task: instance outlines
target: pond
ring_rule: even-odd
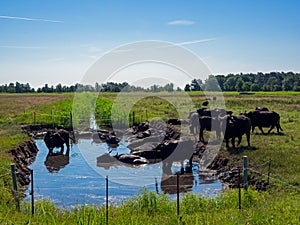
[[[143,187],[158,193],[168,192],[162,184],[162,164],[158,163],[143,165],[136,167],[130,167],[123,165],[118,165],[108,168],[100,167],[97,163],[97,158],[105,153],[111,151],[111,154],[116,154],[127,153],[129,150],[124,143],[120,143],[119,147],[115,149],[109,148],[106,143],[93,144],[91,139],[80,139],[77,144],[72,144],[70,154],[66,162],[58,168],[54,168],[46,167],[45,162],[48,152],[48,150],[43,140],[35,140],[37,146],[39,150],[35,161],[30,167],[34,172],[34,187],[35,199],[51,199],[51,201],[60,207],[71,207],[77,204],[101,204],[105,203],[105,194],[106,176],[108,176],[109,182],[109,202],[119,204],[124,200],[133,196],[140,192]],[[187,190],[195,193],[199,193],[208,197],[213,197],[218,193],[222,191],[222,183],[212,177],[200,175],[197,163],[193,163],[193,175],[189,182]],[[172,172],[180,171],[180,165],[175,162],[172,166]],[[26,190],[27,195],[26,200],[30,200],[31,196],[29,194],[30,190]],[[176,183],[170,183],[176,187]],[[172,192],[171,197],[175,196]]]

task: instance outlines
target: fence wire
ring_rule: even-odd
[[[291,187],[295,189],[300,190],[300,187],[295,186],[290,184],[287,182],[280,179],[276,178],[273,177],[268,174],[262,173],[251,168],[248,168],[248,170],[253,171],[251,172],[257,173],[261,176],[263,176],[278,182],[283,184],[288,187]]]

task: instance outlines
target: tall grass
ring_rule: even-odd
[[[258,192],[250,188],[248,191],[242,190],[241,194],[242,202],[242,209],[238,210],[238,195],[237,190],[231,190],[224,193],[213,199],[190,193],[181,195],[180,204],[180,215],[177,216],[176,200],[164,194],[157,194],[151,191],[143,190],[133,198],[126,200],[119,206],[114,205],[110,205],[108,213],[109,224],[184,224],[188,225],[201,224],[299,224],[300,220],[299,215],[299,203],[294,195],[287,197],[283,196],[280,191],[276,197],[267,192]],[[30,213],[30,208],[28,203],[23,202],[21,212],[17,212],[5,206],[1,209],[0,224],[49,224],[53,225],[60,224],[105,224],[106,218],[106,213],[104,205],[97,206],[87,205],[77,206],[71,209],[61,209],[46,200],[36,202],[36,210],[33,217]]]

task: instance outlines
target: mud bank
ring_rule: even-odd
[[[16,167],[16,173],[18,181],[21,186],[25,188],[29,185],[30,181],[30,170],[28,166],[33,163],[39,150],[38,149],[34,141],[32,140],[27,140],[29,141],[25,141],[18,146],[17,148],[10,150],[10,153],[13,157]]]
[[[214,176],[225,184],[225,187],[232,188],[238,188],[239,184],[239,176],[242,179],[243,168],[235,166],[229,166],[231,165],[230,161],[234,160],[229,157],[227,158],[220,155],[217,155],[213,161],[206,169],[214,171]],[[269,188],[269,184],[264,181],[256,174],[254,174],[248,173],[248,185],[250,185],[256,189],[257,190],[265,191]],[[242,188],[242,183],[241,186]]]

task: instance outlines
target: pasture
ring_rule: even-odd
[[[278,135],[274,129],[270,135],[262,135],[257,127],[251,137],[251,149],[246,148],[246,140],[243,136],[241,146],[234,150],[227,150],[223,144],[218,156],[229,159],[228,167],[242,166],[242,156],[248,155],[250,166],[260,165],[272,159],[270,187],[267,192],[258,192],[251,189],[247,192],[242,192],[243,204],[242,210],[237,210],[237,192],[233,190],[225,191],[224,195],[214,199],[206,199],[200,196],[188,194],[182,199],[182,221],[188,224],[298,224],[300,219],[300,147],[300,93],[274,92],[276,93],[257,93],[253,95],[240,95],[236,93],[224,93],[226,109],[236,114],[247,111],[253,110],[258,106],[264,106],[280,114],[283,133]],[[110,110],[114,107],[114,115],[120,115],[119,121],[126,117],[126,110],[128,105],[133,104],[130,115],[134,112],[136,123],[145,119],[160,118],[165,119],[176,117],[192,109],[186,102],[185,96],[175,92],[173,93],[154,93],[151,98],[146,96],[135,103],[136,93],[126,93],[119,104],[113,106],[113,101],[119,97],[114,93],[102,93],[98,96],[94,93],[85,93],[77,94],[78,104],[73,107],[73,94],[0,94],[0,101],[0,166],[1,170],[0,185],[1,192],[0,197],[1,202],[0,217],[1,224],[37,224],[41,223],[58,224],[105,224],[104,206],[84,206],[69,210],[58,209],[49,202],[42,201],[37,206],[35,217],[30,216],[29,204],[23,203],[22,212],[16,212],[11,192],[11,180],[5,169],[10,167],[11,159],[7,152],[29,137],[21,133],[20,124],[43,123],[62,125],[69,123],[70,112],[75,113],[73,121],[77,122],[76,126],[84,129],[87,121],[79,118],[89,118],[91,109],[95,109],[96,120],[100,126],[103,120],[109,120],[111,115]],[[164,195],[158,196],[153,193],[144,192],[138,197],[128,200],[118,207],[110,206],[110,220],[112,224],[180,224],[175,212],[175,202]],[[189,92],[189,96],[196,107],[200,107],[207,96],[199,92]],[[210,107],[219,107],[218,97],[215,102],[210,101]],[[168,104],[169,100],[176,104]],[[209,132],[205,132],[206,137]],[[143,93],[138,95],[142,97]]]

